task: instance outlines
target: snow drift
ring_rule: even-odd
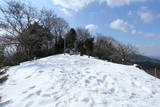
[[[0,95],[2,98],[0,103],[0,107],[160,107],[160,80],[153,77],[141,70],[133,66],[129,66],[118,64],[111,63],[106,61],[99,60],[94,58],[88,58],[87,56],[69,55],[57,55],[41,59],[27,62],[21,64],[17,66],[11,67],[8,72],[9,77],[5,84],[0,85]]]

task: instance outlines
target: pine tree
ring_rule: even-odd
[[[64,50],[64,39],[60,36],[58,37],[56,37],[55,51],[56,54],[62,53]]]
[[[69,49],[73,49],[74,47],[77,36],[76,32],[72,27],[69,32],[66,34],[66,39],[65,37],[66,43],[66,47]]]
[[[84,46],[86,50],[86,54],[89,56],[91,56],[93,51],[94,42],[94,38],[87,38],[84,43]]]

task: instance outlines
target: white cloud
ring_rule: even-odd
[[[144,36],[144,37],[153,38],[157,37],[159,36],[153,33],[146,33],[142,32],[138,32],[136,33]]]
[[[135,11],[129,11],[128,14],[129,16],[138,15],[143,22],[145,23],[149,23],[155,20],[155,19],[159,19],[160,17],[160,13],[159,15],[155,15],[151,10],[152,9],[147,8],[149,7],[143,6],[141,7],[139,7],[141,8]]]
[[[160,18],[159,15],[152,14],[154,13],[151,11],[151,10],[144,6],[143,6],[140,8],[141,9],[137,11],[137,13],[141,20],[145,23],[149,23],[158,18]]]
[[[138,13],[137,13],[143,22],[147,23],[152,22],[155,18],[155,17],[151,11],[145,11],[147,10],[144,11],[140,10],[142,11],[138,11]]]
[[[58,5],[64,8],[69,9],[76,11],[77,11],[83,8],[94,1],[96,0],[53,0],[54,4],[57,5]]]
[[[131,3],[140,2],[144,2],[149,0],[104,0],[102,1],[106,1],[108,5],[109,6],[113,8],[113,7],[117,7],[126,5],[130,5]]]
[[[84,27],[89,30],[94,30],[98,29],[98,26],[93,24],[89,24]]]
[[[153,33],[145,33],[144,35],[145,37],[154,38],[158,36],[159,35],[157,35]]]
[[[118,19],[114,21],[110,24],[110,27],[113,29],[120,30],[124,32],[129,32],[135,27],[129,24],[123,20],[122,19]]]
[[[153,33],[148,33],[140,31],[135,28],[136,27],[132,25],[125,21],[121,19],[118,19],[116,20],[112,22],[111,21],[110,28],[118,30],[129,33],[133,35],[139,35],[149,38],[154,38],[159,36]]]
[[[71,11],[67,10],[69,9],[63,8],[61,10],[65,15],[69,16],[73,16],[73,13],[72,15]]]
[[[117,7],[127,5],[129,5],[136,2],[144,2],[149,0],[53,0],[54,4],[57,5],[58,5],[64,8],[69,9],[76,11],[77,11],[85,7],[89,4],[95,2],[102,3],[106,3],[109,7],[114,8],[112,7]]]

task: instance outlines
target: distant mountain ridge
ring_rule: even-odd
[[[160,56],[149,56],[152,58],[160,60]]]
[[[131,57],[130,56],[130,60],[133,64],[134,63],[138,64],[144,67],[145,68],[159,68],[160,70],[160,59],[156,58],[158,57],[154,58],[156,57],[151,57],[140,55],[136,55]]]

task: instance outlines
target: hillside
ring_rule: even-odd
[[[160,60],[160,57],[158,56],[149,56],[152,58]]]
[[[147,69],[156,68],[160,69],[160,61],[157,57],[157,59],[152,57],[149,57],[141,55],[138,55],[130,57],[130,61],[133,63],[136,63],[140,65],[145,69],[146,68]]]
[[[160,107],[160,80],[153,77],[141,70],[132,66],[122,65],[100,60],[93,58],[88,58],[87,56],[69,55],[56,55],[37,60],[25,62],[17,66],[11,67],[7,73],[9,75],[8,79],[5,83],[0,86],[0,96],[2,96],[0,104],[0,107]]]

